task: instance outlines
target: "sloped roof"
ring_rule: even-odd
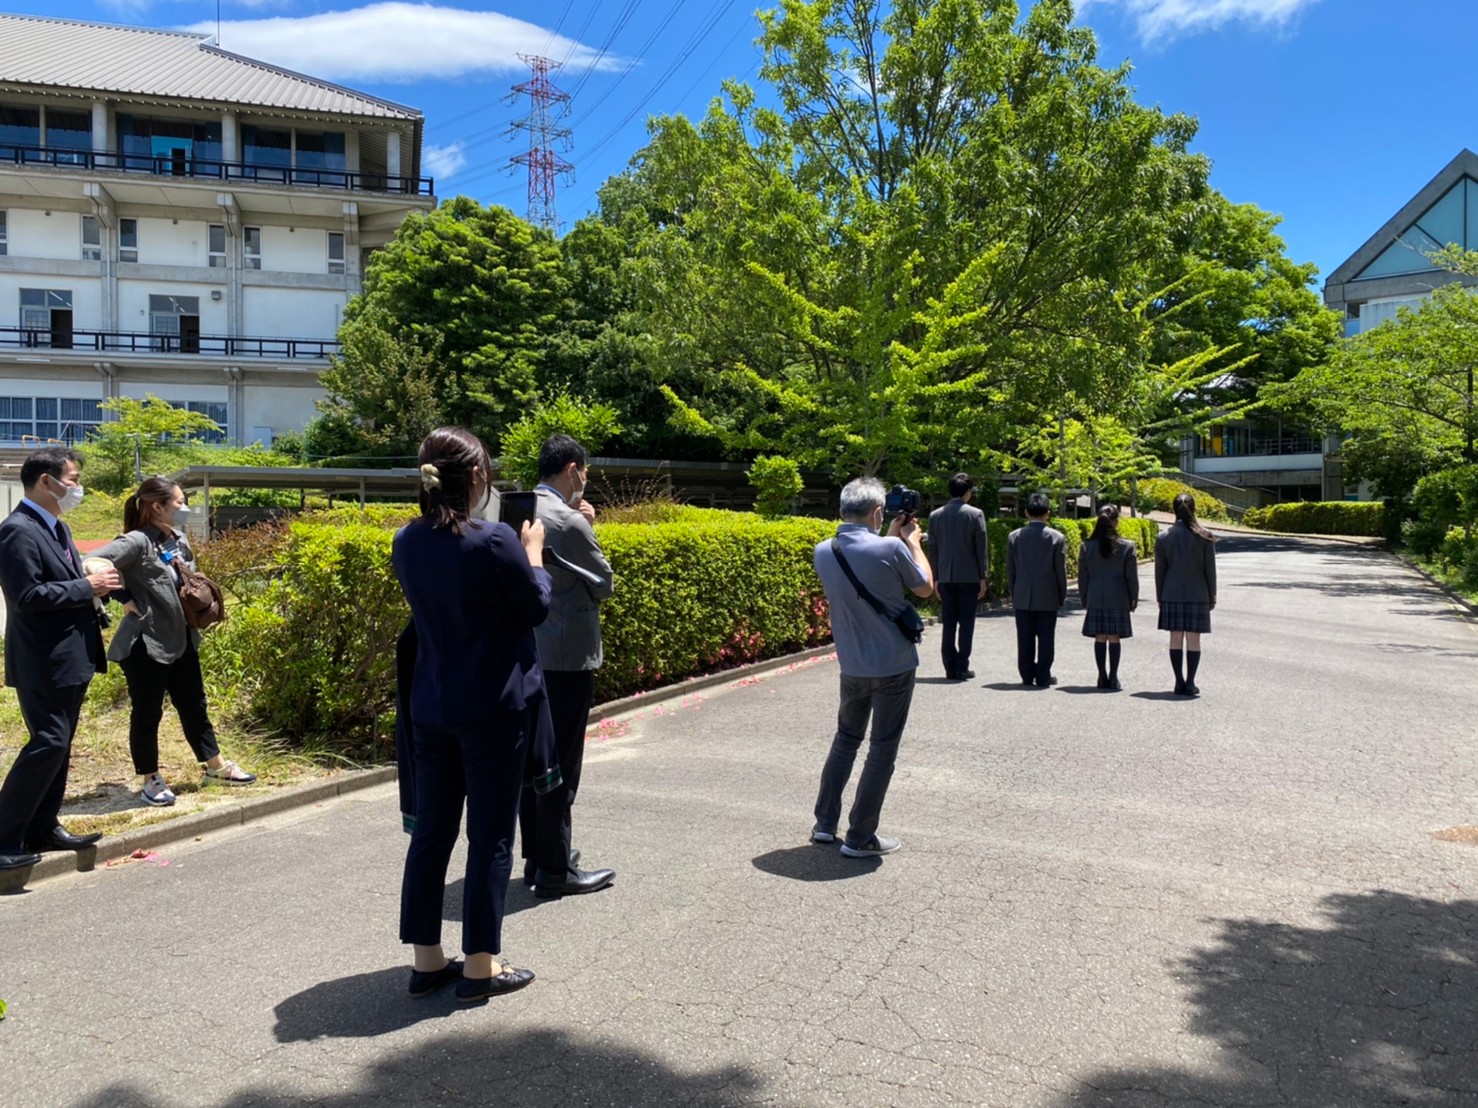
[[[55,87],[116,95],[136,95],[296,111],[317,112],[419,121],[420,111],[224,51],[210,44],[208,35],[0,13],[0,84]]]
[[[1458,203],[1450,194],[1468,178],[1465,190],[1478,191],[1478,153],[1464,149],[1353,254],[1329,274],[1325,285],[1336,286],[1365,277],[1387,276],[1386,271],[1366,273],[1391,248],[1416,255],[1444,246],[1450,241],[1472,248],[1478,238],[1478,227],[1456,236],[1441,229],[1428,230],[1420,224],[1442,201],[1445,207]],[[1428,266],[1414,269],[1407,265],[1403,272],[1414,272],[1436,268]],[[1453,221],[1444,218],[1444,226]],[[1391,275],[1403,271],[1398,267]]]

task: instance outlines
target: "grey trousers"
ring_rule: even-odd
[[[840,704],[837,730],[822,772],[815,812],[816,828],[835,833],[839,825],[843,794],[871,716],[872,726],[867,754],[850,813],[846,841],[853,846],[864,846],[876,832],[915,686],[915,670],[885,677],[854,677],[843,674],[840,679]]]

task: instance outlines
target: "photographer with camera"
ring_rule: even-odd
[[[969,669],[977,602],[985,598],[990,550],[984,513],[969,503],[973,492],[973,481],[967,473],[956,473],[948,482],[949,502],[931,513],[926,538],[929,557],[941,602],[942,658],[946,679],[968,680],[976,675]]]
[[[899,486],[885,494],[881,481],[858,477],[843,488],[840,499],[840,524],[835,538],[816,545],[813,563],[829,600],[832,630],[841,672],[837,730],[821,776],[811,841],[827,845],[837,840],[843,794],[871,717],[872,725],[867,756],[859,781],[841,854],[863,859],[893,853],[901,847],[899,841],[876,832],[910,706],[918,661],[916,645],[922,633],[922,620],[903,594],[906,589],[923,598],[933,592],[933,581],[914,516],[918,509],[918,492]],[[893,517],[884,536],[877,534],[886,513]]]

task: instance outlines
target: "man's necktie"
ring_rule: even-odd
[[[65,560],[74,570],[78,569],[72,554],[69,536],[63,522],[58,518],[55,527],[55,534],[62,547]]]

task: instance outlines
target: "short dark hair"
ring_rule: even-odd
[[[540,480],[558,475],[563,472],[570,462],[575,462],[580,469],[586,468],[588,458],[585,448],[577,440],[566,434],[556,433],[550,435],[541,446],[538,461]]]
[[[65,470],[66,463],[70,461],[80,467],[79,456],[69,448],[62,446],[53,446],[34,451],[23,462],[20,473],[21,485],[28,490],[36,486],[44,474],[60,481]]]
[[[951,477],[948,482],[948,493],[953,498],[962,497],[974,488],[974,480],[966,473],[960,472]]]
[[[1041,492],[1036,492],[1029,495],[1026,502],[1026,512],[1028,517],[1037,518],[1048,515],[1051,509],[1050,501],[1047,495]]]

